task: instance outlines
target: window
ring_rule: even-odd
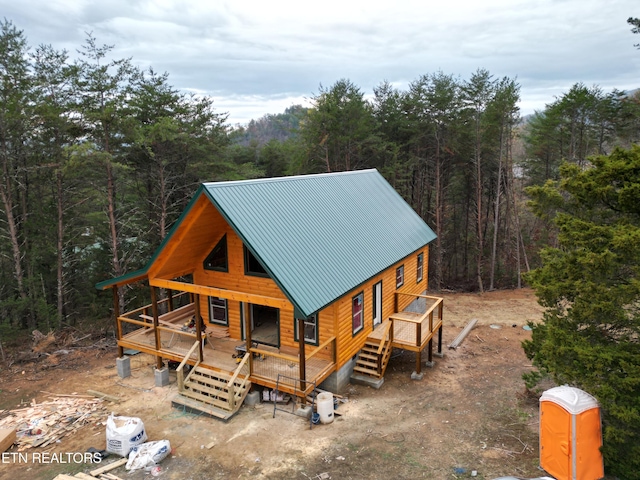
[[[404,283],[404,265],[400,265],[396,270],[396,288],[397,288],[401,287]]]
[[[417,257],[417,283],[421,282],[423,278],[424,262],[424,253],[420,253]]]
[[[363,329],[364,324],[363,319],[364,306],[363,305],[364,301],[364,296],[363,292],[362,292],[352,298],[352,331],[354,335]]]
[[[269,275],[254,255],[244,246],[245,273],[245,274],[257,276],[268,277]]]
[[[317,314],[304,319],[304,338],[305,342],[311,344],[318,345],[318,324],[317,320],[318,318]],[[294,328],[295,342],[299,341],[298,328],[298,319],[294,319]]]
[[[216,245],[203,262],[203,268],[206,270],[228,272],[227,242],[226,233]]]
[[[227,300],[223,298],[215,297],[208,297],[209,301],[209,323],[223,325],[228,326],[227,304]]]

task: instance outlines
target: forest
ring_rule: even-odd
[[[49,45],[31,47],[24,32],[7,19],[0,24],[0,339],[0,343],[20,331],[45,330],[110,318],[111,296],[94,290],[97,282],[141,268],[152,255],[201,182],[377,168],[438,235],[430,250],[430,289],[479,291],[523,286],[523,274],[540,265],[540,247],[557,245],[557,229],[529,209],[526,188],[559,179],[562,162],[586,168],[592,155],[609,155],[616,147],[629,148],[640,139],[640,93],[604,90],[578,82],[529,118],[520,118],[520,86],[516,78],[497,78],[482,67],[465,78],[440,71],[420,75],[403,90],[382,79],[371,96],[346,78],[327,86],[319,85],[309,107],[293,105],[283,113],[267,115],[242,126],[228,124],[226,113],[217,110],[211,98],[184,94],[172,86],[168,74],[136,67],[133,59],[112,59],[113,48],[88,35],[76,58]],[[125,294],[128,307],[146,302],[148,292],[132,288]]]

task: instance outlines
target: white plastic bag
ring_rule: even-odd
[[[154,466],[168,456],[171,450],[170,442],[167,440],[161,440],[142,444],[134,447],[132,449],[125,467],[128,470],[136,470]]]
[[[133,417],[121,417],[112,415],[108,416],[106,427],[106,441],[107,445],[106,450],[111,453],[126,457],[134,446],[138,445],[146,441],[147,437],[143,422],[139,418]]]

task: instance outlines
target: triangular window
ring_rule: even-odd
[[[209,254],[204,261],[203,266],[205,270],[210,270],[228,272],[227,242],[226,233],[220,240]]]

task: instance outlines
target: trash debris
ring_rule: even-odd
[[[104,418],[107,413],[102,400],[94,398],[78,397],[71,395],[57,396],[53,394],[53,400],[38,403],[33,399],[30,406],[9,411],[7,416],[0,420],[0,428],[16,428],[16,444],[21,448],[44,447],[56,442],[70,433],[74,433],[81,427],[89,423],[96,423]]]
[[[110,456],[110,453],[105,450],[99,450],[93,447],[90,447],[86,452],[94,454],[94,459],[97,455],[101,460]]]
[[[107,451],[125,457],[128,455],[132,448],[146,441],[147,437],[143,422],[140,418],[134,417],[115,416],[112,414],[107,418],[106,429],[106,437]]]
[[[528,325],[524,325],[523,328],[523,330],[530,331],[533,329]]]
[[[126,464],[125,468],[131,471],[149,467],[152,468],[168,456],[171,450],[170,442],[167,440],[159,440],[161,441],[156,441],[144,443],[134,446],[129,454],[129,458]]]

